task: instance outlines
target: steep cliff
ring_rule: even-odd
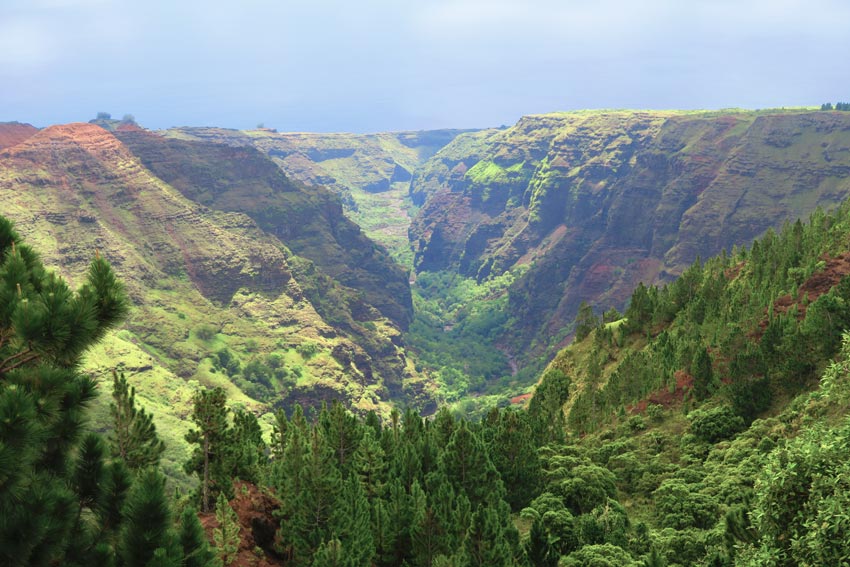
[[[27,240],[43,252],[45,262],[76,282],[96,251],[108,259],[126,284],[134,306],[127,324],[89,357],[88,367],[102,378],[116,365],[124,368],[144,401],[170,436],[167,462],[174,466],[184,458],[180,419],[188,410],[194,381],[226,387],[232,400],[259,409],[258,400],[272,405],[340,399],[361,410],[384,409],[392,391],[396,395],[411,372],[402,351],[399,328],[350,288],[341,285],[312,262],[294,255],[281,241],[245,213],[219,210],[192,200],[152,172],[116,135],[90,123],[49,127],[0,152],[0,208]],[[272,163],[253,150],[245,159],[203,149],[179,159],[163,149],[163,161],[185,165],[188,158],[218,159],[242,172],[255,166],[255,176],[245,174],[246,184],[261,178],[265,170],[276,184],[285,181]],[[301,215],[327,220],[333,218],[315,201],[300,201]],[[188,194],[203,189],[189,177],[182,188]],[[203,186],[213,194],[218,186],[214,183]],[[273,199],[274,183],[265,188]],[[194,162],[205,169],[205,161]]]
[[[276,236],[296,254],[312,261],[335,280],[357,291],[357,297],[352,296],[352,310],[363,320],[369,320],[369,310],[373,307],[404,330],[412,317],[412,305],[407,273],[361,232],[360,228],[344,216],[339,198],[322,187],[308,187],[290,180],[262,153],[251,147],[232,147],[225,144],[168,139],[146,131],[116,132],[117,137],[141,159],[144,165],[191,200],[215,210],[241,212],[251,217],[263,230]]]
[[[504,347],[514,353],[522,352],[535,339],[543,345],[569,327],[582,300],[599,308],[622,307],[637,283],[665,281],[677,274],[698,255],[707,256],[738,244],[747,244],[767,229],[808,214],[818,206],[831,207],[850,194],[850,115],[837,112],[678,112],[596,111],[527,116],[510,128],[461,135],[433,157],[413,178],[410,191],[415,201],[424,203],[410,229],[417,271],[453,270],[480,280],[524,264],[530,267],[511,287],[509,309],[515,323],[503,336]]]
[[[309,185],[326,187],[337,193],[343,201],[346,214],[359,225],[370,238],[385,246],[398,261],[409,266],[413,258],[409,250],[407,234],[410,222],[408,192],[411,178],[424,162],[460,134],[464,130],[445,130],[364,134],[336,133],[280,133],[267,129],[243,131],[214,128],[177,128],[162,133],[171,138],[207,141],[234,146],[252,146],[269,156],[289,178]]]

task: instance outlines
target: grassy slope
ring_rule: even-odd
[[[387,411],[386,394],[378,375],[367,379],[350,361],[346,368],[331,353],[337,346],[355,354],[358,348],[324,321],[309,302],[289,266],[294,259],[281,243],[263,234],[244,214],[207,212],[149,173],[115,137],[93,125],[73,125],[49,128],[0,156],[0,200],[4,214],[15,221],[23,237],[43,254],[45,262],[74,282],[85,268],[88,259],[97,249],[111,262],[126,284],[134,305],[127,325],[89,356],[89,367],[103,380],[108,380],[109,369],[122,363],[132,384],[137,387],[140,401],[153,412],[170,447],[166,459],[168,474],[180,479],[179,465],[187,449],[182,437],[188,426],[191,393],[199,385],[227,387],[232,401],[259,410],[262,405],[246,397],[222,372],[212,368],[209,356],[226,347],[245,363],[253,357],[273,353],[281,355],[289,368],[300,367],[295,390],[280,383],[275,385],[296,400],[309,393],[314,404],[321,397],[340,397],[362,410]],[[95,427],[103,427],[108,396],[100,396]],[[299,347],[309,343],[316,354],[300,355]],[[203,327],[213,327],[203,338],[199,336]]]

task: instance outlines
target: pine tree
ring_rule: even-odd
[[[187,506],[181,515],[179,538],[183,556],[183,567],[214,567],[221,564],[210,546],[194,508]]]
[[[470,527],[464,542],[463,550],[464,564],[470,567],[497,567],[501,566],[508,567],[514,564],[511,548],[505,537],[505,530],[503,524],[500,520],[498,511],[490,506],[479,506],[478,510],[473,514]]]
[[[375,553],[375,549],[370,524],[370,507],[363,490],[357,478],[352,475],[344,484],[339,502],[334,513],[334,532],[342,545],[343,564],[350,567],[368,567]]]
[[[383,496],[386,479],[386,458],[383,450],[375,438],[371,428],[366,428],[362,439],[354,455],[354,469],[362,485],[368,499],[372,500]]]
[[[348,567],[349,564],[345,562],[343,547],[339,539],[334,538],[321,544],[314,555],[311,565],[313,567]]]
[[[696,399],[703,400],[709,396],[713,388],[713,375],[710,355],[705,348],[699,348],[693,361],[691,369],[694,379],[693,391]]]
[[[541,472],[540,464],[527,414],[514,411],[497,411],[497,419],[494,429],[491,450],[492,460],[504,484],[511,488],[505,497],[513,510],[517,511],[525,507],[538,492]]]
[[[548,540],[548,535],[539,518],[532,525],[526,545],[526,553],[528,560],[532,567],[556,567],[558,563],[559,555]]]
[[[165,493],[164,479],[156,469],[149,469],[141,474],[131,490],[124,510],[125,524],[120,544],[121,554],[125,567],[146,567],[159,548],[169,557],[175,558],[180,556],[178,537],[173,531],[171,513]]]
[[[82,459],[71,461],[80,446],[86,407],[96,394],[95,381],[76,370],[82,354],[122,319],[127,310],[126,295],[105,260],[98,255],[90,265],[85,284],[75,292],[60,278],[46,271],[36,253],[22,242],[7,219],[0,217],[0,480],[0,564],[36,566],[63,563],[71,542],[75,537],[74,553],[91,557],[108,555],[108,545],[98,541],[100,526],[90,525],[100,519],[90,514],[98,504],[102,492],[80,475],[85,468],[104,480],[106,476],[99,444],[86,436]]]
[[[228,430],[225,441],[225,451],[226,473],[228,478],[244,480],[255,484],[259,482],[262,469],[267,463],[265,442],[262,437],[262,431],[256,416],[247,410],[236,410],[233,415],[233,426]]]
[[[465,494],[474,508],[480,505],[491,495],[500,498],[505,495],[504,487],[495,468],[492,463],[485,445],[470,429],[466,422],[462,421],[449,442],[440,458],[439,469],[453,486],[456,492]]]
[[[220,492],[216,501],[215,514],[218,525],[213,531],[213,537],[216,548],[217,557],[225,567],[229,567],[235,560],[238,553],[240,542],[240,527],[238,517],[233,509],[228,502],[224,492]]]
[[[329,445],[333,450],[339,470],[345,475],[350,467],[352,457],[358,446],[363,433],[357,419],[347,411],[343,405],[338,400],[334,400],[330,408],[323,408],[320,414],[319,421]]]
[[[214,493],[222,489],[230,482],[230,478],[222,478],[222,472],[228,426],[227,419],[226,395],[223,389],[217,387],[210,390],[198,390],[193,397],[193,406],[192,419],[198,428],[191,430],[186,436],[186,441],[197,445],[190,460],[184,466],[187,473],[196,472],[201,478],[201,511],[208,512],[212,509],[214,500]]]
[[[581,301],[575,321],[575,337],[577,341],[580,341],[587,337],[595,328],[599,326],[599,320],[594,314],[591,306],[585,301]]]
[[[160,458],[165,449],[164,443],[157,437],[156,429],[151,416],[135,405],[135,389],[129,386],[124,374],[113,371],[113,402],[109,405],[113,423],[113,429],[109,437],[113,456],[122,459],[131,470],[135,471],[151,466],[158,466]]]
[[[297,486],[297,492],[287,492],[287,500],[284,504],[285,515],[281,525],[281,533],[291,544],[295,563],[302,562],[315,553],[321,543],[327,541],[333,534],[333,519],[342,485],[341,477],[336,465],[335,454],[327,444],[320,427],[314,427],[310,433],[309,449],[303,460],[303,465],[294,474],[296,479],[288,479],[289,486]]]

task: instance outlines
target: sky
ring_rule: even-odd
[[[272,127],[282,131],[338,131],[363,132],[443,128],[475,128],[511,124],[526,114],[594,108],[703,109],[805,106],[850,99],[850,1],[841,0],[233,0],[0,0],[0,121],[29,122],[37,126],[92,119],[97,112],[110,112],[115,118],[131,113],[141,125],[156,129],[174,126]]]

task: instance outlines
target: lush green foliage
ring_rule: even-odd
[[[110,448],[98,435],[84,431],[87,407],[96,394],[93,381],[77,370],[81,355],[126,313],[127,299],[106,261],[98,256],[92,262],[86,283],[75,293],[60,279],[45,270],[34,251],[22,243],[8,221],[0,217],[0,378],[0,564],[13,566],[66,565],[179,566],[183,559],[161,473],[150,467],[135,477],[127,470],[155,466],[162,448],[145,413],[135,411],[132,390],[116,375],[115,425]]]
[[[505,310],[507,298],[504,290],[517,277],[511,273],[479,283],[472,279],[444,272],[432,273],[420,273],[414,289],[415,317],[407,336],[409,346],[423,369],[433,374],[445,399],[451,402],[473,393],[506,386],[510,381],[510,370],[507,359],[494,342],[506,319]]]

